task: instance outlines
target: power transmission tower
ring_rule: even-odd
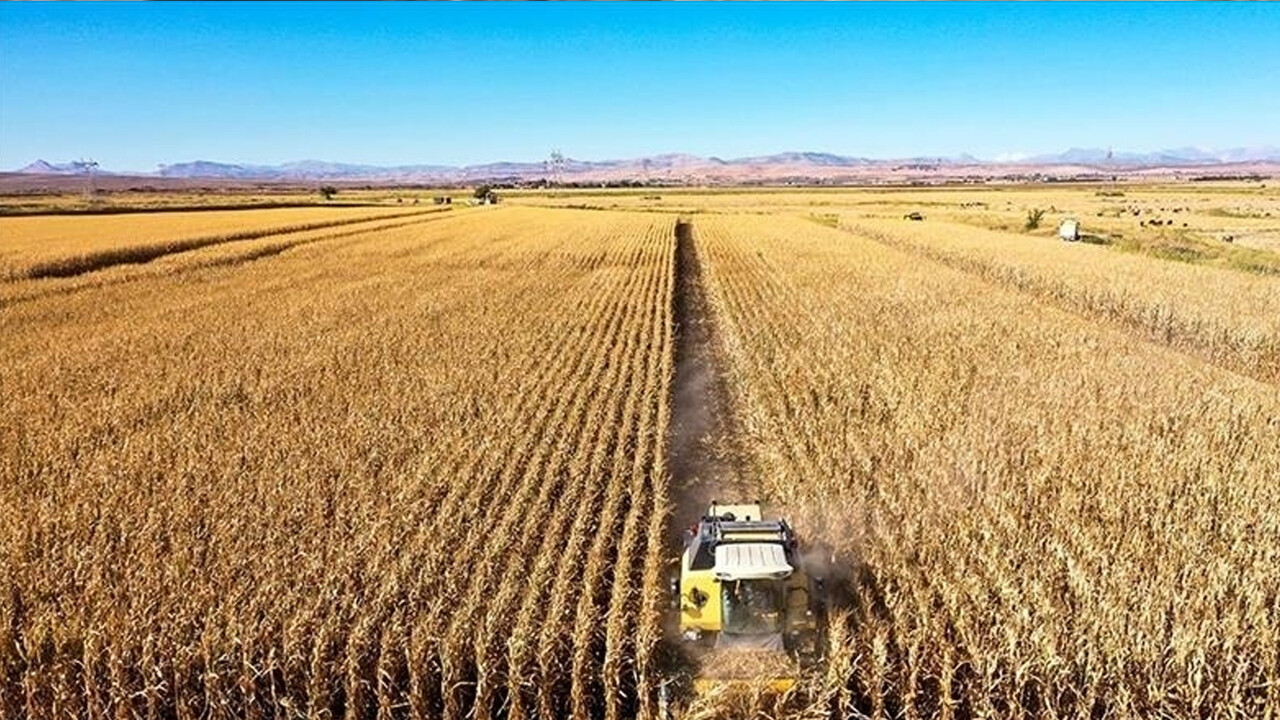
[[[564,156],[559,149],[553,149],[550,155],[550,160],[553,183],[556,185],[563,185],[563,174],[565,166],[565,160]]]
[[[86,178],[86,198],[92,200],[96,195],[96,172],[99,167],[99,163],[92,159],[82,159],[72,163],[79,173],[84,174]]]

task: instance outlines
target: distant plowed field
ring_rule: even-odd
[[[1280,278],[1077,245],[1038,246],[999,230],[898,220],[898,205],[866,212],[837,207],[832,222],[816,222],[795,193],[748,208],[744,196],[684,217],[661,207],[577,210],[511,206],[431,212],[305,209],[64,218],[0,217],[0,718],[657,718],[660,684],[682,672],[664,623],[679,531],[708,489],[673,485],[668,460],[731,471],[724,457],[702,464],[671,430],[709,423],[734,436],[733,486],[794,523],[801,538],[833,545],[847,601],[835,609],[824,662],[784,698],[729,694],[670,698],[680,717],[1069,718],[1276,718],[1280,713],[1280,382],[1275,370]],[[675,403],[678,348],[696,335],[697,372],[716,372],[715,410],[733,422],[711,422],[684,389]]]

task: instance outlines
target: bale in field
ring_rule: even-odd
[[[1079,223],[1074,219],[1066,219],[1059,225],[1058,234],[1060,238],[1066,241],[1073,242],[1079,240]]]

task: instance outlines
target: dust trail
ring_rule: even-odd
[[[675,326],[673,394],[667,448],[667,462],[674,505],[669,540],[677,553],[682,546],[681,537],[684,530],[697,522],[712,500],[733,501],[753,501],[756,496],[743,494],[752,485],[748,480],[739,430],[735,422],[725,369],[717,351],[715,326],[703,281],[702,259],[693,222],[681,219],[675,226],[676,246],[674,295],[672,312]]]

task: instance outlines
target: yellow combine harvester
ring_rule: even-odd
[[[764,520],[759,504],[722,504],[713,502],[705,515],[686,535],[678,583],[679,633],[686,644],[697,650],[701,668],[693,686],[699,692],[736,684],[783,693],[794,685],[801,666],[819,660],[825,619],[825,559],[811,563],[822,567],[807,567],[792,530],[785,520]]]

